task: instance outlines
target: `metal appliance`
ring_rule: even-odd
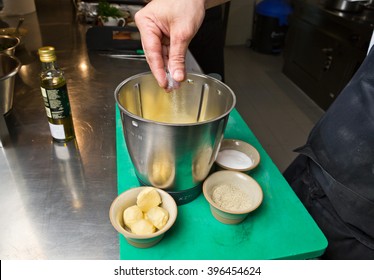
[[[235,106],[236,98],[233,92],[228,86],[212,77],[199,74],[188,74],[186,81],[182,83],[180,89],[167,92],[158,86],[157,82],[151,73],[144,73],[129,78],[121,83],[115,90],[115,98],[120,109],[125,139],[128,150],[138,178],[143,185],[149,185],[166,190],[174,197],[178,204],[184,204],[196,198],[201,193],[201,183],[208,175],[216,158],[230,112]]]

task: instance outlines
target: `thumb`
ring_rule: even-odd
[[[185,65],[186,55],[188,47],[188,42],[186,41],[174,41],[173,43],[172,39],[170,43],[169,56],[168,67],[172,77],[176,82],[181,82],[185,80],[186,76],[186,72]]]

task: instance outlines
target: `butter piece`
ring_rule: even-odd
[[[132,233],[139,235],[145,235],[154,233],[156,230],[156,229],[151,222],[145,219],[140,219],[131,226],[131,229]]]
[[[145,213],[145,218],[151,222],[156,228],[160,230],[160,229],[164,227],[167,222],[169,218],[169,214],[167,210],[161,207],[157,206],[150,209],[150,210]]]
[[[136,204],[125,209],[124,213],[123,214],[123,218],[125,225],[131,228],[132,225],[139,220],[144,218],[144,215],[142,211]]]
[[[137,204],[143,212],[147,212],[150,209],[161,204],[161,197],[157,190],[155,188],[151,187],[147,187],[138,194],[137,199]]]

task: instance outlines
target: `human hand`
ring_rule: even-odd
[[[161,87],[165,88],[169,87],[166,75],[166,69],[170,72],[171,77],[177,82],[181,82],[186,78],[185,59],[187,50],[189,44],[201,25],[205,14],[205,0],[153,0],[135,14],[135,21],[141,35],[141,39],[146,58],[152,72]]]

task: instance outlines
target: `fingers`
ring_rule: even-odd
[[[176,39],[174,42],[174,38],[173,36],[172,39],[169,51],[169,57],[168,66],[171,76],[176,82],[180,82],[184,81],[186,76],[185,61],[186,54],[188,47],[189,41],[184,40],[180,40]]]
[[[135,14],[135,19],[136,23],[141,35],[141,40],[144,52],[151,71],[156,79],[160,87],[165,88],[167,87],[167,82],[165,70],[165,65],[164,60],[162,42],[163,34],[156,24],[154,24],[153,20],[146,15],[147,14],[143,15],[142,11],[140,11]]]
[[[171,75],[173,79],[177,82],[181,82],[185,80],[186,76],[186,70],[185,65],[186,55],[188,48],[190,42],[195,35],[199,28],[202,23],[205,14],[204,1],[186,1],[179,5],[181,6],[180,14],[171,22],[170,33],[170,39],[169,60],[168,64]],[[184,15],[188,15],[187,17]]]
[[[162,51],[154,50],[150,47],[145,46],[143,42],[143,49],[146,50],[145,53],[147,61],[152,72],[160,87],[165,88],[167,87],[167,82],[165,68],[164,57],[160,54],[162,54]],[[161,45],[160,48],[161,50]]]
[[[167,88],[168,84],[165,70],[169,70],[172,78],[177,82],[181,82],[186,79],[185,59],[189,43],[196,33],[202,22],[205,12],[205,0],[196,0],[192,1],[188,0],[168,1],[170,0],[153,0],[135,14],[135,22],[140,32],[143,47],[148,63],[153,74],[157,80],[160,87]]]

